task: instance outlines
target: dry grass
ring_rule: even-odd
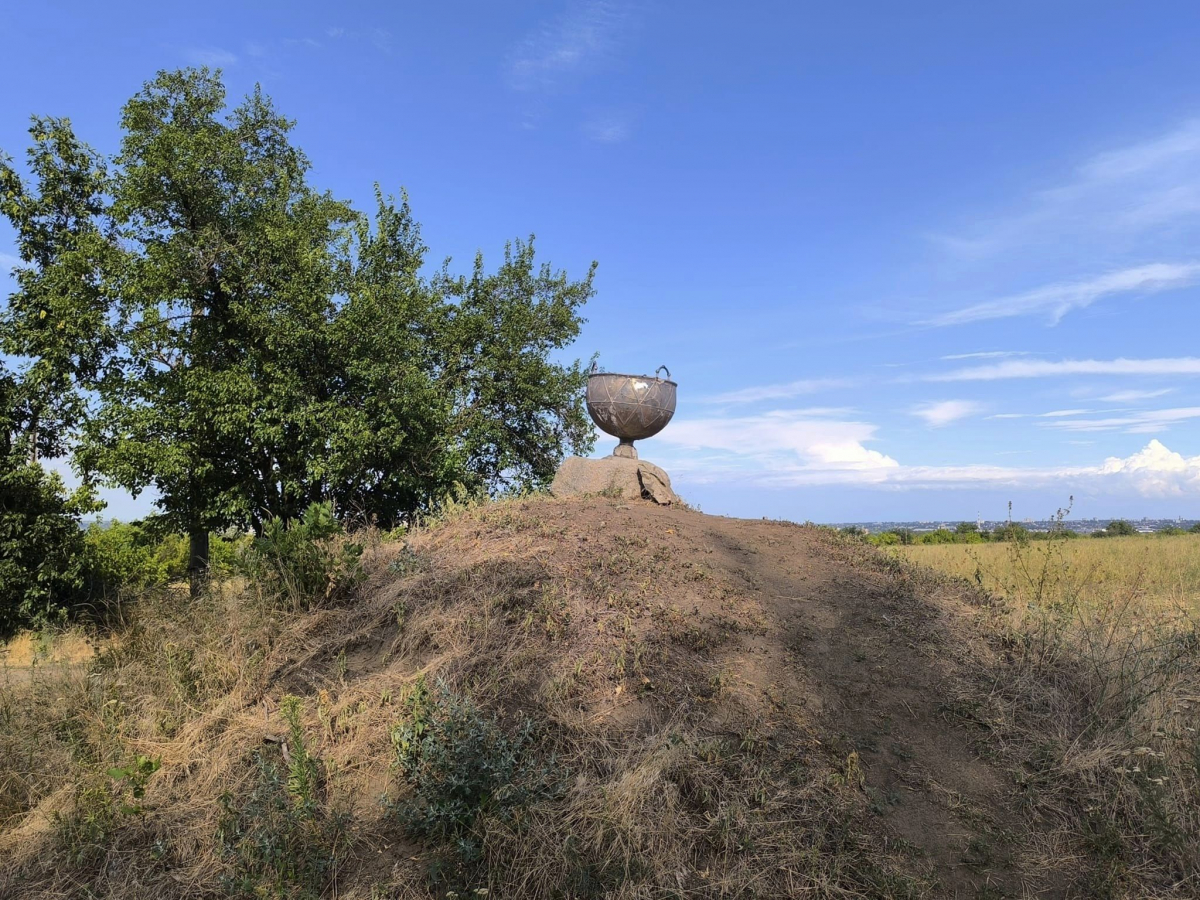
[[[1200,537],[1185,536],[1050,540],[981,545],[940,545],[897,548],[898,555],[975,583],[994,596],[985,621],[1005,659],[984,702],[968,701],[959,712],[990,731],[992,751],[1015,767],[1020,799],[1033,819],[1046,824],[1036,843],[1047,861],[1071,853],[1085,853],[1090,864],[1076,875],[1072,887],[1088,897],[1190,896],[1200,891],[1200,584]]]
[[[986,590],[1023,600],[1028,588],[1027,573],[1042,566],[1039,556],[1048,552],[1062,558],[1053,560],[1052,567],[1065,572],[1082,603],[1105,606],[1134,592],[1141,607],[1156,612],[1181,609],[1200,615],[1200,535],[1148,536],[1072,539],[1056,544],[1031,541],[1024,556],[1013,555],[1011,543],[919,545],[891,548],[905,559],[979,584]]]
[[[1200,745],[1193,699],[1198,652],[1184,620],[1135,616],[1138,605],[1057,600],[1044,587],[1037,603],[987,598],[856,544],[813,530],[764,523],[724,523],[687,512],[663,513],[640,527],[611,527],[629,507],[603,500],[576,505],[525,500],[462,508],[397,542],[364,535],[366,580],[352,603],[308,612],[278,611],[238,583],[215,585],[208,598],[191,604],[174,593],[141,599],[88,663],[67,659],[0,678],[0,897],[894,898],[976,896],[1196,897]],[[509,733],[533,724],[529,753],[559,787],[504,815],[501,804],[483,804],[453,841],[415,840],[395,809],[427,798],[415,797],[392,747],[397,725],[413,726],[415,685],[442,682]],[[899,733],[899,722],[866,722],[854,733],[857,711],[887,688],[876,675],[893,643],[910,675],[953,687],[944,696],[896,696],[935,745],[974,737],[1004,784],[1009,810],[966,795],[928,758],[902,759],[882,748],[867,763],[874,734]],[[922,808],[939,851],[957,834],[973,834],[962,856],[948,861],[895,835],[882,808],[904,797],[890,798],[877,781],[891,756],[899,791],[926,793]],[[856,649],[840,659],[813,637],[822,616],[833,617],[856,601],[851,628],[830,617],[828,634]],[[820,566],[839,595],[801,594]],[[162,765],[135,795],[138,758]],[[816,712],[845,693],[847,713]]]
[[[217,895],[384,897],[470,896],[651,898],[680,896],[917,897],[930,887],[928,865],[874,831],[861,785],[840,775],[803,716],[765,721],[770,704],[759,692],[714,689],[713,673],[735,669],[720,649],[738,632],[762,631],[761,616],[725,579],[704,571],[683,598],[671,598],[671,557],[644,537],[599,533],[589,554],[552,557],[561,542],[596,533],[590,522],[564,521],[554,506],[516,502],[461,509],[398,544],[367,536],[367,579],[355,604],[303,613],[276,611],[236,584],[217,585],[203,602],[189,603],[170,593],[141,599],[92,663],[36,667],[28,678],[0,686],[0,895],[30,897],[207,897]],[[536,724],[536,755],[563,778],[564,789],[505,818],[484,809],[468,830],[477,858],[446,844],[416,842],[405,835],[390,807],[412,798],[396,767],[391,732],[410,715],[405,701],[420,678],[438,679],[476,702],[508,730],[528,716]],[[316,762],[314,784],[276,806],[259,801],[265,785],[297,759],[297,742]],[[126,772],[141,757],[161,764],[135,804]],[[297,696],[302,738],[291,737],[281,707]],[[299,860],[281,876],[267,843]]]

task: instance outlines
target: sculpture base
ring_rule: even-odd
[[[556,474],[550,489],[553,495],[560,498],[593,495],[625,499],[645,499],[661,505],[678,504],[680,499],[673,493],[668,475],[664,470],[647,462],[614,456],[597,459],[570,457],[565,459]]]
[[[638,460],[638,454],[632,442],[622,441],[616,447],[613,452],[613,457]]]

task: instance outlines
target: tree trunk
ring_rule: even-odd
[[[191,596],[194,600],[199,595],[208,572],[209,556],[209,533],[207,528],[194,528],[189,531],[189,556],[187,569]]]

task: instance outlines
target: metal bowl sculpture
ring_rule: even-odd
[[[675,411],[677,384],[670,379],[670,371],[661,365],[653,377],[597,372],[594,364],[587,383],[586,400],[587,410],[594,423],[603,431],[619,439],[619,443],[613,452],[614,456],[635,459],[639,458],[632,441],[649,438],[661,431],[670,421]],[[666,372],[666,379],[658,376],[658,372]]]

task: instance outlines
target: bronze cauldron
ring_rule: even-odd
[[[637,459],[638,455],[632,441],[648,438],[658,433],[669,423],[675,411],[677,384],[670,379],[670,373],[665,366],[660,366],[654,377],[597,372],[593,363],[586,390],[586,405],[593,422],[603,431],[620,439],[613,456]],[[666,371],[667,378],[660,378],[657,373]]]

